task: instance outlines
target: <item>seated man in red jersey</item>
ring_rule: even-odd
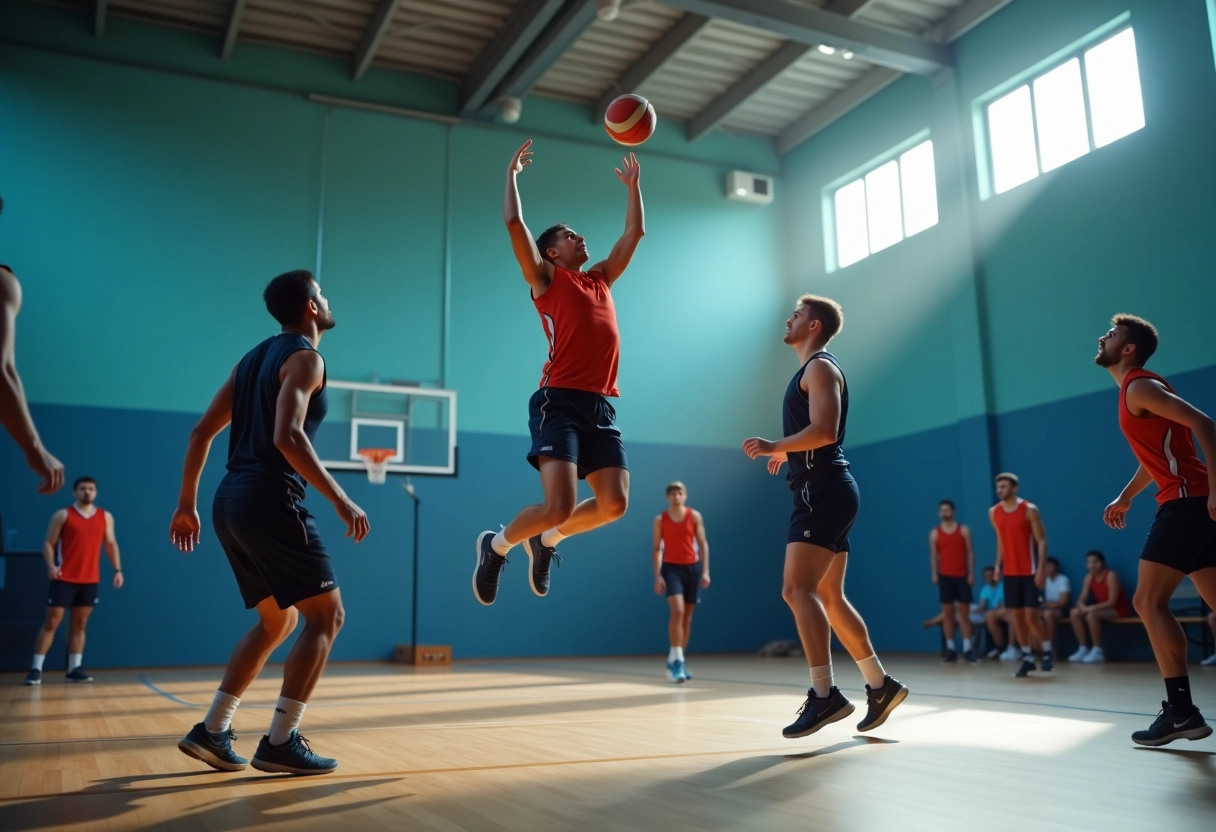
[[[699,590],[710,586],[709,550],[703,518],[700,512],[686,506],[687,492],[683,482],[676,481],[669,484],[666,490],[668,508],[655,518],[652,550],[655,575],[655,594],[666,594],[670,612],[668,632],[670,646],[667,664],[668,680],[679,684],[692,678],[685,665],[685,652],[689,640],[692,616],[699,601]]]
[[[1106,659],[1102,645],[1102,622],[1129,615],[1131,611],[1126,592],[1118,575],[1107,567],[1103,553],[1094,549],[1086,554],[1086,575],[1078,595],[1078,601],[1071,615],[1071,622],[1078,644],[1078,650],[1068,657],[1070,662],[1093,663],[1104,663]],[[1087,635],[1092,643],[1092,647],[1087,644]]]

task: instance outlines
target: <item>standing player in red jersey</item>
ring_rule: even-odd
[[[954,633],[956,616],[962,631],[962,644],[965,660],[972,664],[979,662],[972,645],[972,627],[970,617],[974,579],[974,556],[970,529],[955,520],[955,505],[950,499],[939,502],[939,524],[929,532],[932,580],[938,587],[942,613],[942,627],[946,645],[945,664],[957,661],[957,653],[954,649]]]
[[[1186,662],[1187,638],[1169,607],[1170,596],[1188,574],[1207,605],[1216,608],[1216,466],[1216,430],[1212,419],[1182,399],[1162,377],[1142,368],[1159,346],[1157,329],[1140,317],[1121,314],[1113,317],[1110,330],[1100,338],[1095,363],[1107,369],[1120,388],[1118,422],[1140,466],[1118,497],[1105,508],[1104,521],[1113,528],[1122,529],[1133,498],[1153,482],[1157,485],[1158,510],[1142,550],[1133,604],[1148,633],[1168,693],[1159,716],[1147,730],[1134,732],[1131,739],[1140,745],[1161,746],[1178,739],[1200,740],[1213,732],[1192,702]],[[1209,463],[1206,467],[1195,453],[1192,431]]]
[[[1004,472],[995,477],[997,495],[1000,501],[990,509],[989,514],[997,539],[995,566],[997,579],[1004,578],[1005,605],[1011,612],[1016,643],[1020,647],[1022,662],[1015,676],[1022,679],[1036,669],[1031,646],[1032,640],[1041,644],[1040,669],[1046,673],[1054,670],[1051,644],[1039,614],[1040,600],[1039,594],[1046,582],[1045,565],[1047,554],[1045,530],[1037,507],[1017,496],[1018,480],[1015,474]]]
[[[710,586],[709,548],[703,518],[700,512],[686,506],[687,492],[683,482],[675,481],[668,485],[666,491],[668,506],[654,521],[653,558],[656,594],[666,594],[670,612],[668,625],[669,653],[666,666],[669,681],[681,683],[692,678],[685,665],[685,650],[688,644],[692,617],[699,600],[699,590]]]
[[[628,192],[625,230],[605,259],[582,271],[589,258],[584,238],[564,224],[553,225],[535,239],[524,222],[516,177],[531,161],[530,139],[514,154],[507,172],[503,215],[511,242],[550,346],[539,389],[529,401],[531,445],[527,460],[539,471],[545,501],[525,508],[501,532],[484,531],[477,537],[473,591],[480,604],[491,605],[496,597],[500,575],[510,548],[522,542],[530,561],[529,582],[534,594],[544,597],[550,589],[550,568],[560,540],[593,529],[620,518],[627,509],[629,481],[625,451],[609,397],[618,396],[617,379],[620,340],[611,288],[627,267],[644,233],[644,214],[639,182],[640,166],[631,152],[616,172]],[[586,479],[595,496],[577,504],[577,479]]]

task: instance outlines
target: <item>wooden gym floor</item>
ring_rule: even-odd
[[[929,657],[888,655],[888,668],[913,689],[907,702],[875,736],[862,738],[852,729],[864,706],[859,676],[845,655],[835,657],[839,680],[860,713],[803,740],[785,741],[779,734],[805,696],[806,670],[801,660],[691,656],[690,667],[699,678],[681,687],[664,682],[661,659],[568,659],[459,663],[448,672],[393,665],[334,665],[328,669],[305,716],[304,733],[320,752],[342,760],[337,774],[308,778],[215,772],[176,751],[176,742],[202,715],[219,677],[219,670],[99,671],[94,685],[66,685],[60,672],[48,672],[42,687],[24,687],[21,674],[0,675],[0,830],[250,829],[627,830],[920,830],[1206,830],[1216,829],[1216,738],[1155,750],[1135,748],[1127,735],[1147,725],[1163,692],[1152,664],[1065,665],[1050,679],[1013,680],[1011,663],[943,667]],[[235,722],[238,751],[249,757],[266,729],[278,684],[273,667],[247,694]],[[1216,670],[1192,667],[1197,704],[1216,717]]]

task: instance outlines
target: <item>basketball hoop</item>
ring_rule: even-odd
[[[394,449],[378,448],[364,448],[357,451],[362,458],[367,471],[369,483],[376,484],[385,484],[388,460],[398,452]]]

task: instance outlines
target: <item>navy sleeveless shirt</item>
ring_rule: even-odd
[[[298,350],[315,350],[310,340],[296,333],[283,332],[264,341],[244,356],[235,370],[231,426],[227,470],[222,486],[227,493],[284,494],[296,500],[304,498],[306,482],[287,461],[274,443],[274,430],[278,396],[281,388],[280,371],[283,363]],[[329,408],[324,379],[322,387],[313,394],[307,406],[303,429],[311,443]]]
[[[849,402],[847,381],[843,383],[838,434],[834,443],[814,450],[787,453],[788,478],[791,489],[796,489],[808,482],[827,481],[830,477],[848,476],[849,463],[844,459],[842,446],[845,439]],[[820,351],[811,356],[790,381],[783,402],[783,434],[787,437],[802,431],[811,424],[808,398],[799,385],[810,362],[819,359],[829,361],[840,371],[843,379],[843,371],[835,357],[826,351]]]

